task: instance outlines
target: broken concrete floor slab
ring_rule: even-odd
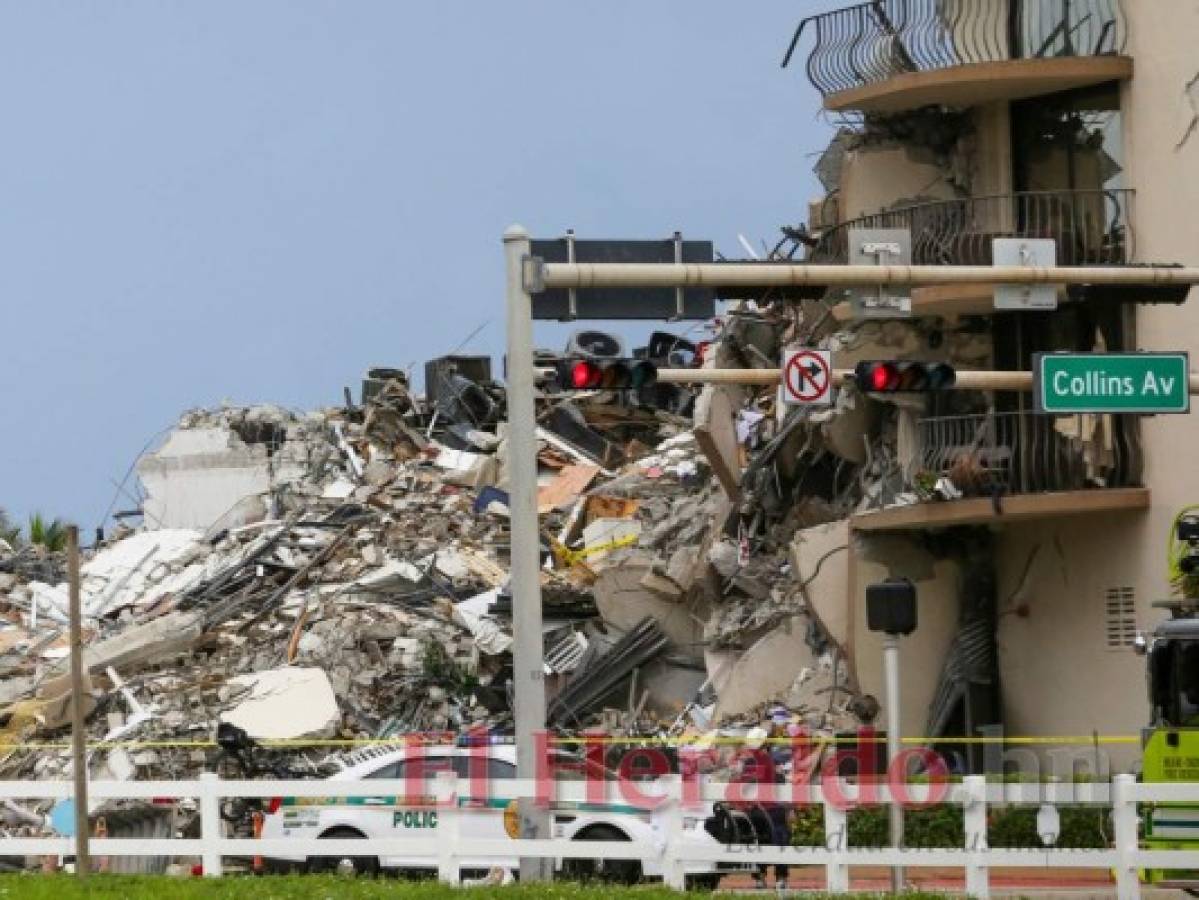
[[[771,700],[782,700],[801,673],[814,667],[817,659],[807,640],[808,620],[806,616],[796,616],[786,622],[784,626],[763,637],[741,654],[727,671],[712,673],[718,697],[716,715],[718,721],[745,714]]]
[[[330,679],[323,670],[316,668],[284,667],[240,676],[229,681],[230,693],[242,693],[246,697],[220,716],[221,720],[241,728],[255,740],[278,740],[331,737],[340,722],[340,712]]]
[[[651,558],[644,555],[628,554],[618,562],[602,570],[592,588],[600,615],[604,622],[622,630],[631,629],[648,614],[655,620],[668,637],[672,652],[702,662],[703,625],[708,613],[708,603],[698,596],[690,603],[663,599],[657,594],[646,590],[642,583],[645,578],[653,574]]]

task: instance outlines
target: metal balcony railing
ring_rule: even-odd
[[[968,64],[1038,58],[1098,56],[1122,53],[1127,35],[1121,0],[873,0],[801,20],[782,64],[787,66],[805,29],[812,29],[816,43],[808,59],[807,73],[814,86],[826,96],[909,73],[942,69]]]
[[[1026,412],[1015,412],[929,418],[919,421],[920,465],[924,477],[947,478],[965,496],[987,496],[1140,486],[1142,473],[1138,418],[1134,416],[1079,416],[1055,417]]]
[[[992,241],[996,238],[1053,238],[1056,242],[1059,265],[1121,265],[1132,261],[1131,207],[1135,194],[1131,189],[1107,190],[1034,192],[966,198],[917,204],[846,221],[823,233],[807,258],[812,262],[837,264],[849,261],[849,229],[862,228],[904,228],[911,232],[913,265],[992,265]]]

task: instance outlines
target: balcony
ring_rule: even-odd
[[[854,229],[902,228],[911,231],[913,265],[992,265],[992,241],[996,238],[1050,238],[1056,240],[1059,265],[1125,265],[1132,259],[1131,207],[1136,193],[1130,189],[1113,190],[1042,191],[956,199],[907,206],[846,221],[823,233],[809,254],[809,262],[844,265],[849,259],[849,230]]]
[[[849,232],[854,229],[902,228],[911,232],[913,265],[992,265],[992,241],[996,238],[1050,238],[1056,240],[1059,265],[1126,265],[1133,259],[1132,208],[1135,192],[1122,190],[1046,191],[955,199],[907,206],[847,221],[823,232],[807,257],[811,263],[844,264],[849,260]],[[965,314],[991,314],[993,289],[989,284],[963,287],[918,289],[913,292],[913,308],[915,315]],[[850,314],[847,308],[838,310],[838,319]]]
[[[1132,61],[1123,55],[1127,32],[1120,0],[872,0],[804,19],[799,24],[782,65],[788,65],[805,31],[812,31],[815,43],[807,62],[807,76],[823,96],[826,110],[893,114],[931,104],[965,108],[992,101],[1020,99],[1128,78],[1132,76]]]
[[[853,527],[863,531],[885,531],[1003,523],[1148,508],[1149,491],[1141,487],[1143,460],[1136,416],[1088,416],[1054,417],[1025,412],[993,413],[931,418],[920,421],[918,460],[910,479],[913,491],[923,497],[950,495],[955,498],[888,507],[854,516]]]

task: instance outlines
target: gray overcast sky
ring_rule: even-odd
[[[491,322],[469,349],[499,356],[503,343],[501,232],[513,220],[546,237],[574,227],[581,237],[663,237],[675,229],[712,240],[728,255],[742,255],[735,236],[774,240],[779,224],[798,222],[816,189],[810,159],[830,134],[800,65],[784,71],[777,65],[799,17],[832,4],[789,0],[566,3],[535,0],[501,2],[214,2],[69,3],[7,2],[0,11],[0,285],[4,386],[0,391],[0,504],[22,518],[35,509],[95,526],[141,445],[186,409],[231,400],[308,407],[331,404],[372,365],[406,366],[450,349],[486,319]],[[547,325],[539,343],[560,346],[560,334]]]

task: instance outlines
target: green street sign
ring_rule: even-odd
[[[1115,413],[1171,414],[1189,412],[1189,358],[1186,352],[1144,353],[1056,353],[1036,354],[1033,359],[1034,397],[1037,411],[1045,414]]]

